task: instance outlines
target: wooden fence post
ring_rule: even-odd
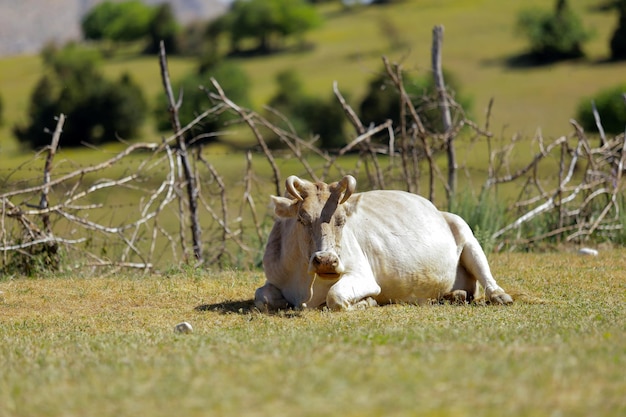
[[[456,175],[457,167],[452,126],[452,122],[445,84],[443,75],[441,55],[444,29],[442,25],[438,25],[433,28],[432,57],[432,67],[435,84],[439,99],[442,115],[442,119],[448,159],[448,202],[450,204],[456,191]]]

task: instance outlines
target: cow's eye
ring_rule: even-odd
[[[306,226],[310,226],[312,223],[311,217],[307,214],[309,213],[300,213],[297,218],[298,222],[303,225]]]
[[[335,217],[335,226],[340,227],[341,227],[345,224],[346,220],[344,216],[339,216]]]

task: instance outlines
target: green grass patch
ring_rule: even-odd
[[[423,306],[397,305],[344,313],[321,311],[290,311],[275,315],[258,314],[251,308],[254,289],[263,283],[262,272],[172,270],[166,275],[121,274],[9,280],[0,280],[0,366],[0,416],[61,416],[74,415],[113,416],[288,415],[317,416],[322,414],[356,416],[401,415],[446,416],[530,416],[550,414],[620,416],[626,412],[624,369],[626,365],[625,300],[626,288],[622,275],[626,265],[624,251],[601,251],[599,257],[582,257],[572,252],[549,254],[504,254],[491,256],[492,269],[500,284],[517,298],[510,308],[477,304],[463,306],[441,305]],[[193,334],[174,334],[173,325],[184,320],[194,325]]]

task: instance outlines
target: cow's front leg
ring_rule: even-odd
[[[349,310],[353,310],[364,309],[378,306],[378,304],[376,300],[375,299],[371,297],[367,297],[349,307]]]
[[[263,312],[279,310],[280,309],[287,309],[290,305],[283,295],[279,288],[266,281],[265,285],[257,289],[255,293],[255,300],[254,300],[256,308]]]
[[[373,278],[366,279],[352,275],[344,275],[341,279],[329,289],[326,299],[326,303],[327,307],[333,310],[343,310],[360,309],[375,306],[378,304],[373,298],[382,292],[380,287]]]

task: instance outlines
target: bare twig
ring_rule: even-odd
[[[411,99],[405,89],[402,77],[402,71],[399,65],[392,66],[384,55],[383,61],[388,75],[399,92],[402,107],[407,109],[415,125],[416,136],[419,140],[427,161],[429,169],[429,200],[435,202],[435,179],[437,175],[438,168],[435,162],[433,152],[431,147],[427,140],[428,134],[418,113]],[[407,186],[408,190],[416,192],[418,188],[418,178],[414,176]],[[413,173],[418,171],[417,161],[415,157],[415,146],[405,150],[413,156]],[[411,178],[408,172],[410,168],[406,168],[405,178]],[[408,165],[408,158],[404,163]]]
[[[333,81],[333,91],[337,99],[340,103],[343,109],[349,120],[356,130],[358,135],[364,134],[366,130],[360,119],[339,91],[337,81]]]
[[[526,166],[521,168],[517,171],[515,173],[495,178],[491,177],[487,179],[485,186],[487,188],[494,184],[509,182],[521,177],[526,174],[532,169],[545,157],[555,148],[561,145],[567,141],[566,137],[562,136],[536,154],[530,162]]]
[[[281,182],[279,169],[272,154],[263,137],[252,120],[252,112],[247,112],[228,98],[219,84],[213,77],[211,81],[218,94],[212,97],[222,101],[230,108],[234,110],[251,129],[258,143],[261,147],[272,169],[276,191],[276,195],[281,195]]]
[[[44,209],[48,207],[48,199],[49,189],[48,185],[50,181],[52,166],[52,162],[55,156],[61,134],[65,120],[65,115],[60,113],[55,130],[53,134],[52,141],[48,148],[48,154],[46,160],[44,171],[43,187],[40,204],[40,208]],[[47,234],[51,234],[49,214],[45,213],[42,214],[43,228]]]
[[[198,216],[198,191],[195,178],[188,155],[187,145],[185,137],[181,130],[181,126],[178,115],[178,110],[181,102],[175,103],[173,93],[170,81],[164,42],[160,41],[160,63],[162,79],[168,100],[173,129],[177,139],[178,155],[182,165],[186,187],[189,210],[189,217],[191,229],[193,249],[194,255],[197,261],[203,262],[201,232],[200,224]]]
[[[144,143],[138,143],[129,146],[113,157],[101,163],[83,168],[69,173],[48,182],[47,187],[51,188],[62,183],[66,183],[78,177],[83,177],[89,174],[103,170],[112,166],[131,154],[139,150],[156,150],[160,147],[156,144]],[[10,191],[0,194],[0,198],[7,198],[22,194],[29,194],[42,191],[47,186],[43,185],[34,186]]]
[[[592,111],[597,128],[600,135],[600,144],[601,146],[605,144],[606,142],[606,137],[599,113],[598,111],[594,100],[591,101],[592,107]]]
[[[244,190],[243,201],[247,202],[248,206],[249,206],[256,232],[259,242],[263,242],[263,235],[257,212],[251,190],[252,178],[252,160],[251,153],[248,151],[246,154],[246,174],[244,180]],[[243,213],[240,213],[240,216],[243,217]]]
[[[320,180],[313,169],[308,162],[300,146],[305,144],[308,150],[315,149],[315,147],[305,142],[296,135],[290,123],[288,123],[292,132],[287,132],[279,128],[271,123],[266,119],[255,113],[250,119],[251,124],[257,122],[262,126],[265,127],[274,133],[279,138],[282,143],[286,145],[295,157],[296,157],[306,170],[308,175],[315,181]],[[274,114],[278,115],[279,117],[284,118],[280,113],[268,107],[267,109]],[[325,157],[327,156],[318,151],[321,156]]]
[[[366,130],[363,124],[354,111],[341,94],[335,83],[333,84],[334,92],[344,111],[355,128],[360,138],[363,135],[363,139],[356,142],[360,145],[364,153],[369,156],[374,166],[374,177],[370,177],[370,183],[373,183],[373,188],[383,189],[385,188],[384,179],[376,154],[371,145],[371,135],[364,136],[366,132]]]
[[[200,153],[197,157],[209,171],[219,187],[221,207],[221,219],[220,223],[222,226],[221,245],[221,249],[215,258],[219,263],[226,252],[226,244],[230,231],[227,226],[229,224],[228,217],[228,206],[226,194],[227,190],[225,183],[213,165],[208,162]]]

